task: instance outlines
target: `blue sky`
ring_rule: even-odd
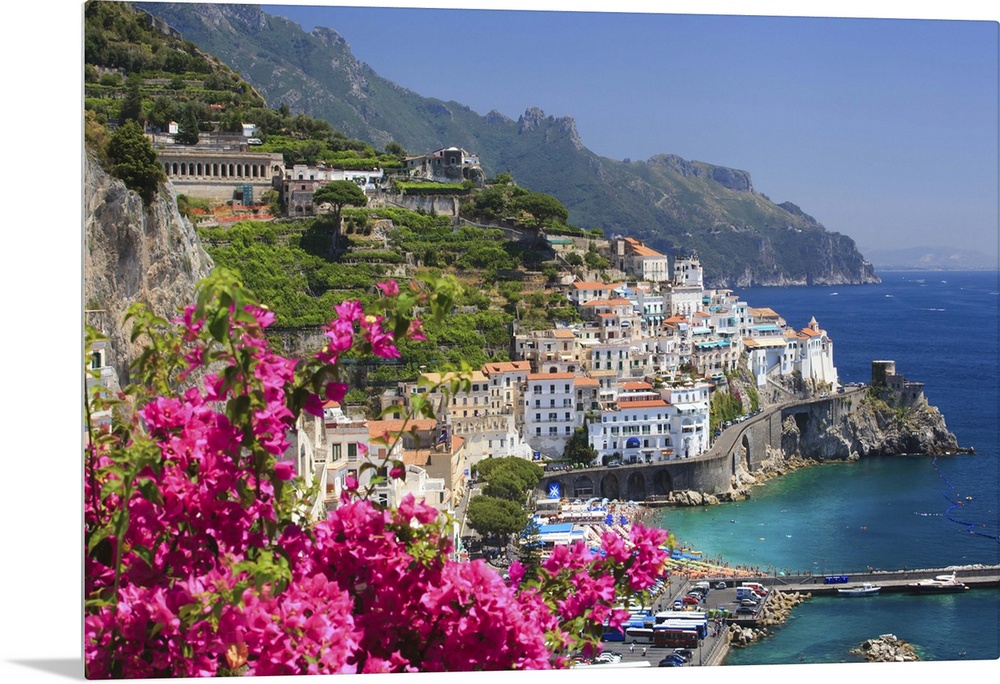
[[[965,12],[958,2],[947,20],[852,18],[878,15],[879,3],[836,7],[849,18],[725,15],[719,3],[671,3],[671,7],[714,9],[715,15],[455,9],[373,7],[288,4],[263,6],[268,13],[285,15],[308,30],[317,25],[333,28],[348,41],[355,56],[389,79],[424,96],[457,101],[484,115],[493,109],[515,118],[534,105],[549,115],[574,117],[585,146],[605,157],[639,160],[662,152],[750,171],[756,189],[778,202],[792,201],[830,229],[852,236],[863,250],[945,244],[996,254],[998,226],[998,30],[995,16]],[[450,38],[466,46],[453,52],[435,47]],[[616,3],[615,7],[649,9],[651,3]],[[933,17],[918,6],[907,16]],[[584,4],[545,3],[546,8]],[[513,1],[492,6],[518,7]],[[818,13],[829,3],[815,3]]]

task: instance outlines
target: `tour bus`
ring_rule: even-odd
[[[653,638],[653,644],[658,647],[689,648],[693,649],[698,647],[699,641],[698,633],[694,630],[680,629],[660,629],[655,631]]]

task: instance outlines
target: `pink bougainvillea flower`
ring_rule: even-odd
[[[329,382],[326,386],[324,392],[326,399],[338,402],[343,401],[348,389],[348,385],[343,383]]]
[[[335,306],[334,308],[337,314],[339,320],[349,323],[361,320],[364,315],[363,309],[361,303],[357,300],[349,300]]]
[[[277,479],[284,481],[292,479],[296,474],[296,468],[294,463],[290,461],[280,461],[274,464],[274,473]]]
[[[407,334],[408,338],[415,341],[428,341],[422,329],[422,321],[419,319],[415,319],[410,322]]]
[[[388,297],[395,297],[399,292],[399,288],[397,282],[392,280],[385,282],[380,282],[376,283],[377,287],[381,290],[384,295]]]
[[[323,403],[317,395],[310,393],[307,398],[303,406],[303,410],[312,415],[319,417],[323,417],[324,413]]]

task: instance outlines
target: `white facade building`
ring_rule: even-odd
[[[572,435],[573,429],[582,422],[582,417],[576,409],[574,383],[575,377],[573,373],[533,373],[528,375],[525,396],[525,441],[535,450],[551,457],[561,457],[567,441]]]

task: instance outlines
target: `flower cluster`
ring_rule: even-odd
[[[339,399],[347,392],[340,365],[346,354],[361,353],[394,359],[400,337],[422,338],[420,322],[408,314],[417,302],[433,309],[448,304],[448,287],[402,292],[394,282],[378,284],[382,307],[366,313],[358,302],[343,302],[325,331],[329,343],[310,360],[293,361],[268,350],[263,332],[274,319],[230,276],[222,272],[202,284],[197,302],[171,322],[137,309],[131,313],[136,334],[149,336],[147,351],[136,365],[137,383],[125,391],[132,399],[110,432],[92,431],[85,455],[85,659],[88,678],[535,669],[565,666],[570,648],[596,649],[603,623],[619,626],[624,616],[614,605],[651,586],[663,566],[662,532],[636,528],[629,540],[606,535],[600,554],[581,546],[560,547],[533,578],[515,563],[508,582],[480,561],[456,563],[446,521],[434,508],[409,497],[390,510],[360,496],[356,482],[349,483],[340,505],[319,521],[306,522],[296,511],[298,481],[291,463],[279,459],[288,446],[286,435],[302,411],[323,414],[321,397]],[[125,405],[121,396],[109,404]]]

